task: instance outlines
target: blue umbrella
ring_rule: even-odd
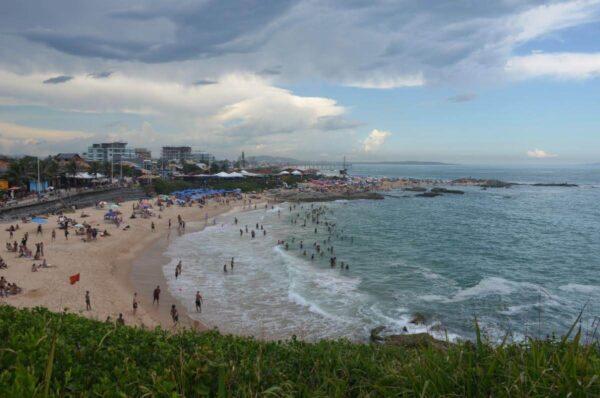
[[[39,224],[46,224],[48,221],[46,219],[38,217],[34,217],[36,218],[32,218],[32,222]]]

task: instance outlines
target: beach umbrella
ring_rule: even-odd
[[[32,222],[39,224],[46,224],[48,221],[46,219],[39,217],[34,217],[36,218],[32,218]]]

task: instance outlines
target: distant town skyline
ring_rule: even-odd
[[[218,158],[236,159],[240,154],[289,157],[303,160],[340,159],[345,156],[354,161],[432,161],[467,164],[587,164],[600,162],[600,43],[600,0],[459,2],[453,1],[382,1],[203,0],[182,2],[123,0],[83,1],[5,1],[0,4],[0,154],[48,155],[63,152],[85,153],[89,144],[121,140],[159,154],[162,146],[191,146],[214,154]]]

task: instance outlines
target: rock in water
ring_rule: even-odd
[[[414,314],[412,319],[411,319],[410,323],[420,325],[425,324],[426,320],[426,317],[422,314],[417,312],[417,313]]]
[[[388,344],[399,346],[407,348],[428,348],[430,347],[438,349],[444,349],[448,347],[449,343],[445,341],[438,340],[426,333],[419,333],[415,334],[391,335],[385,338],[385,343]]]

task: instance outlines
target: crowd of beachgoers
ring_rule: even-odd
[[[137,292],[129,279],[129,271],[133,258],[160,240],[169,240],[172,233],[183,234],[186,230],[186,222],[194,221],[201,226],[216,222],[219,214],[237,209],[249,209],[261,199],[260,195],[244,195],[239,190],[215,191],[198,189],[122,203],[97,202],[93,207],[65,211],[58,214],[23,218],[17,222],[3,224],[7,239],[5,255],[0,260],[0,301],[20,307],[44,306],[57,311],[68,309],[96,319],[151,326],[159,325],[172,326],[165,319],[169,315],[172,322],[177,324],[180,320],[176,301],[170,297],[166,307],[162,309],[160,287],[165,279],[158,279],[153,292]],[[200,292],[194,300],[201,303]],[[180,264],[178,272],[183,271]]]

